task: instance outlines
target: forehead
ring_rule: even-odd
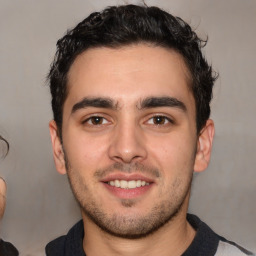
[[[140,44],[138,45],[132,45],[115,49],[103,47],[90,49],[84,52],[77,57],[71,67],[68,76],[68,94],[67,101],[78,101],[84,97],[111,97],[119,103],[125,100],[132,102],[137,102],[142,98],[156,96],[171,96],[180,99],[185,96],[191,98],[192,94],[190,88],[190,79],[189,72],[182,56],[173,50],[151,45]]]

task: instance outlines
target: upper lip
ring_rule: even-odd
[[[131,174],[117,173],[113,173],[108,175],[100,181],[103,182],[109,182],[115,180],[127,180],[125,181],[139,180],[146,181],[148,183],[153,183],[154,181],[153,179],[137,173]]]

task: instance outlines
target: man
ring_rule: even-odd
[[[200,172],[206,169],[209,163],[214,133],[214,123],[209,118],[213,84],[216,77],[202,55],[201,50],[203,43],[185,22],[155,7],[143,7],[132,5],[106,8],[102,13],[93,13],[57,42],[57,52],[49,74],[54,120],[49,123],[56,168],[62,174],[67,174],[73,193],[81,208],[82,220],[71,229],[68,234],[49,243],[46,248],[47,255],[171,255],[252,255],[251,253],[219,236],[197,217],[187,214],[193,172]]]

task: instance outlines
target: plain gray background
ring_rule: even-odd
[[[65,176],[61,176],[55,171],[48,129],[48,123],[52,116],[50,105],[50,94],[44,81],[54,54],[56,41],[70,28],[74,26],[91,12],[109,5],[128,3],[136,3],[140,1],[64,0],[37,0],[0,0],[0,132],[11,144],[10,154],[0,164],[1,175],[5,178],[8,184],[7,207],[5,216],[1,224],[1,236],[6,240],[12,241],[23,255],[44,255],[44,245],[50,240],[65,233],[80,217],[80,213],[71,193]],[[186,20],[204,39],[208,34],[209,40],[205,53],[209,61],[220,74],[214,90],[214,100],[212,104],[212,116],[216,125],[216,133],[211,164],[207,171],[196,176],[194,181],[190,206],[190,212],[197,214],[219,233],[256,252],[256,134],[255,130],[256,124],[255,112],[256,108],[255,64],[256,30],[256,0],[190,0],[147,0],[147,5],[156,5]]]

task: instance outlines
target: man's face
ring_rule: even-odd
[[[63,151],[55,158],[57,169],[62,173],[67,172],[73,192],[81,206],[84,218],[95,223],[104,230],[117,236],[130,237],[139,237],[151,233],[166,223],[180,210],[186,213],[190,188],[198,146],[194,99],[188,84],[189,78],[187,70],[181,56],[174,51],[158,47],[142,45],[129,46],[118,49],[100,48],[87,50],[77,58],[71,67],[68,77],[68,95],[64,105],[62,133],[63,143]]]

